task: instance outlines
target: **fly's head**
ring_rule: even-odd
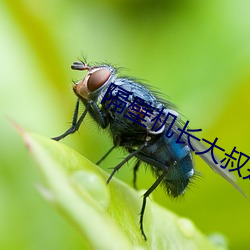
[[[81,62],[74,62],[71,67],[72,69],[77,70],[84,70],[88,71],[85,77],[74,85],[73,89],[76,95],[82,99],[88,100],[91,99],[90,96],[94,96],[97,97],[100,92],[104,87],[109,85],[112,81],[112,80],[116,78],[116,73],[114,68],[109,65],[89,66],[88,64]]]

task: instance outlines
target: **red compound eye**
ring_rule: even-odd
[[[108,69],[103,68],[103,69],[98,70],[93,73],[90,75],[88,80],[87,85],[89,91],[92,92],[96,90],[100,87],[107,81],[110,76],[111,73],[110,72]]]

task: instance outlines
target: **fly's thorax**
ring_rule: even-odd
[[[146,118],[146,122],[144,122],[146,125],[148,129],[149,134],[161,134],[166,130],[164,129],[168,128],[173,120],[173,117],[176,117],[177,121],[179,121],[181,120],[181,116],[180,115],[177,111],[171,109],[165,108],[163,108],[163,111],[161,116],[159,116],[159,114],[161,111],[161,109],[157,109],[152,113],[152,117],[149,118],[149,117]],[[170,118],[166,120],[166,122],[165,120],[167,115],[169,115]],[[157,116],[159,118],[156,120]],[[164,123],[164,125],[162,124]]]

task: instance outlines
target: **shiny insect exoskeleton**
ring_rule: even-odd
[[[74,62],[71,68],[75,70],[84,70],[88,72],[85,77],[74,85],[73,89],[78,98],[75,109],[72,125],[63,135],[53,138],[58,141],[68,135],[77,131],[87,113],[89,113],[99,126],[104,129],[108,129],[113,139],[114,145],[98,163],[99,163],[116,147],[122,147],[126,149],[129,154],[121,163],[116,166],[107,181],[108,183],[117,170],[133,157],[138,158],[134,167],[134,185],[136,178],[136,172],[141,163],[145,163],[150,167],[157,178],[151,187],[147,190],[143,196],[143,201],[140,216],[140,229],[145,240],[147,238],[143,229],[143,217],[146,205],[146,199],[160,183],[164,186],[169,195],[176,197],[183,194],[195,173],[191,150],[186,137],[184,134],[182,143],[175,143],[180,133],[178,129],[182,124],[180,116],[175,110],[174,105],[158,97],[154,92],[150,91],[148,86],[127,77],[118,77],[116,69],[108,64],[91,66],[83,62]],[[205,155],[201,155],[208,165],[239,189],[228,174],[216,165]],[[85,110],[78,119],[79,105],[81,101],[85,105]],[[203,145],[195,144],[195,149],[201,149]],[[168,113],[170,119],[164,119]]]

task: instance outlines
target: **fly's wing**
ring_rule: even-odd
[[[248,197],[238,185],[236,184],[235,177],[227,170],[220,168],[219,164],[215,164],[210,154],[201,154],[200,157],[205,161],[207,165],[220,175],[235,187],[245,198],[249,199]],[[179,113],[173,109],[172,108],[172,104],[165,101],[165,100],[158,98],[158,100],[162,102],[165,106],[165,114],[170,113],[174,118],[174,115],[177,119],[173,121],[177,123],[172,124],[172,121],[167,120],[165,124],[168,127],[170,127],[172,132],[178,136],[180,135],[179,127],[180,128],[182,128],[184,124]],[[192,145],[195,150],[195,151],[202,152],[208,149],[201,143],[193,140]],[[181,138],[182,140],[186,142],[187,145],[189,145],[188,138],[184,133]],[[151,127],[149,127],[148,130],[149,133],[153,133],[150,131]],[[160,131],[156,133],[162,133],[162,131]],[[148,128],[148,123],[147,126]],[[217,158],[216,156],[215,159]]]
[[[199,155],[206,163],[210,168],[220,175],[235,187],[245,198],[250,199],[236,183],[235,176],[234,176],[227,170],[220,167],[219,164],[215,164],[210,154],[202,154],[200,155]],[[195,151],[202,152],[206,150],[207,148],[201,143],[193,140],[192,143],[192,145],[195,150]],[[216,161],[219,161],[216,156],[215,157]]]

